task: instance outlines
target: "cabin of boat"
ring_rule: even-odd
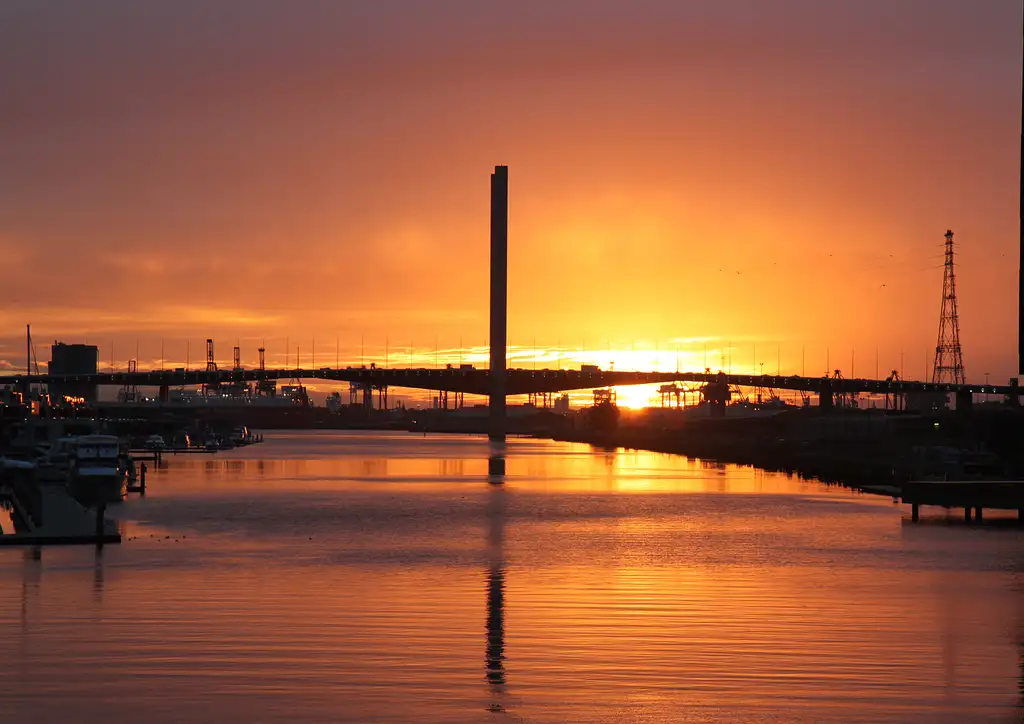
[[[106,503],[121,501],[126,493],[127,477],[125,470],[121,464],[121,452],[118,437],[106,435],[84,435],[74,439],[69,459],[68,485],[72,494],[84,504]]]

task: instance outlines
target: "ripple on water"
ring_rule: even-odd
[[[0,640],[5,652],[0,691],[5,717],[35,721],[361,721],[946,722],[1011,720],[1017,703],[1024,592],[1020,578],[1024,540],[1014,526],[908,525],[890,502],[781,476],[653,454],[593,452],[582,446],[529,440],[509,442],[505,486],[486,484],[488,443],[474,438],[363,433],[281,433],[263,445],[201,460],[179,458],[152,474],[148,498],[132,498],[117,511],[130,541],[103,549],[0,550]]]

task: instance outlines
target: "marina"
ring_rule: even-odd
[[[15,546],[65,545],[81,544],[102,546],[122,542],[121,534],[106,514],[133,492],[145,497],[150,464],[158,469],[164,466],[164,455],[209,454],[262,441],[262,437],[245,432],[228,446],[214,445],[197,448],[167,448],[161,436],[151,434],[141,449],[131,449],[129,439],[94,433],[97,423],[76,419],[73,426],[54,424],[40,426],[41,421],[29,419],[30,437],[35,446],[27,447],[24,436],[14,435],[15,443],[5,451],[0,450],[0,504],[8,508],[8,530],[0,528],[0,545]],[[37,430],[58,436],[49,438],[36,434]],[[72,429],[85,434],[70,434]]]

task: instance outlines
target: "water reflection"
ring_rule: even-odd
[[[104,586],[103,546],[97,546],[95,550],[95,554],[93,570],[93,598],[96,603],[101,603]]]
[[[516,439],[494,449],[484,441],[380,436],[394,447],[388,456],[369,437],[323,436],[323,448],[256,446],[230,454],[268,457],[218,465],[215,474],[197,457],[178,457],[145,502],[133,497],[119,507],[133,534],[122,546],[47,548],[45,591],[40,587],[42,566],[31,550],[0,550],[0,640],[9,662],[0,690],[5,720],[72,721],[88,710],[104,721],[130,721],[146,710],[150,721],[479,721],[499,714],[525,721],[790,721],[838,724],[897,720],[936,724],[994,720],[1024,701],[1024,535],[1010,526],[904,526],[890,502],[734,467],[725,468],[652,453],[595,453],[586,447]],[[386,481],[366,478],[364,459],[387,459]],[[491,457],[507,462],[507,474],[491,473]],[[464,478],[446,462],[464,459]]]
[[[504,595],[505,581],[504,558],[504,532],[506,503],[504,481],[504,444],[493,442],[489,462],[489,480],[490,487],[486,513],[488,522],[487,618],[486,622],[487,642],[485,656],[485,673],[491,694],[495,698],[488,707],[490,711],[505,711],[501,699],[504,695],[506,682],[504,640]]]
[[[505,463],[506,443],[503,441],[490,441],[489,446],[488,469],[488,481],[492,484],[500,484],[504,483],[504,479],[506,467]]]
[[[23,650],[28,641],[30,600],[34,603],[38,600],[38,595],[42,569],[41,560],[41,546],[32,546],[24,550],[22,570],[21,605],[20,611],[21,637],[21,645]]]

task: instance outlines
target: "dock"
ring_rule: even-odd
[[[38,485],[38,498],[27,505],[12,486],[0,486],[0,497],[10,501],[21,532],[0,535],[0,545],[108,544],[121,542],[121,537],[113,521],[105,519],[105,504],[93,509],[86,509],[60,485]]]
[[[87,509],[73,497],[64,485],[57,483],[41,483],[36,480],[35,467],[32,463],[0,458],[0,499],[10,505],[16,532],[0,535],[0,545],[104,544],[122,542],[114,522],[105,519],[106,505],[101,503],[95,509]]]
[[[976,480],[938,480],[934,481],[909,481],[902,486],[901,501],[912,506],[911,518],[916,523],[920,517],[920,506],[926,505],[947,508],[964,508],[965,521],[972,521],[972,510],[974,520],[982,522],[984,509],[1009,510],[1017,510],[1019,519],[1024,521],[1024,481]]]
[[[190,448],[165,448],[157,450],[148,448],[143,448],[139,449],[135,448],[129,450],[129,453],[135,461],[140,462],[142,461],[153,462],[159,466],[162,464],[164,456],[169,455],[190,454],[212,454],[218,452],[218,449],[202,448],[188,447]]]

